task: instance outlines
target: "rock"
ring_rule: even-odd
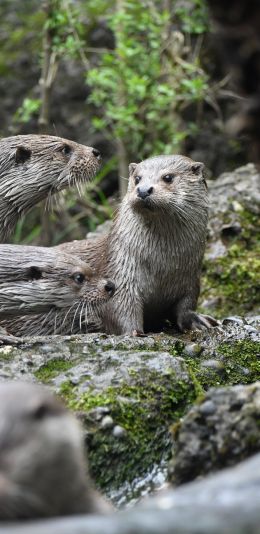
[[[260,374],[259,353],[259,336],[258,331],[259,317],[238,321],[231,321],[226,325],[203,332],[194,332],[176,337],[168,333],[152,335],[142,338],[127,336],[110,336],[99,334],[29,338],[20,341],[20,346],[0,346],[0,380],[15,379],[43,382],[55,390],[76,413],[84,425],[85,439],[89,454],[91,472],[97,486],[117,503],[133,500],[137,501],[144,492],[148,493],[154,489],[153,478],[150,474],[156,469],[163,470],[170,457],[172,445],[169,427],[180,424],[180,420],[198,396],[204,399],[204,417],[212,411],[212,405],[206,403],[205,393],[210,387],[240,383],[249,384],[257,380]],[[253,332],[246,329],[247,324],[253,328]]]
[[[234,387],[224,388],[217,388],[209,390],[201,404],[195,404],[184,418],[175,435],[174,456],[170,467],[171,479],[175,485],[192,480],[197,477],[237,463],[243,459],[260,450],[260,429],[259,425],[260,413],[260,382],[246,386],[238,385]]]
[[[176,490],[170,489],[158,492],[154,497],[148,498],[134,508],[128,509],[118,514],[112,514],[106,517],[89,515],[83,516],[71,516],[67,518],[39,521],[14,523],[1,526],[1,534],[104,534],[167,534],[259,534],[260,512],[259,504],[260,500],[260,453],[252,458],[243,462],[235,467],[223,470],[222,472],[193,483],[186,484]]]
[[[112,417],[108,415],[104,417],[101,421],[101,428],[105,429],[110,428],[113,426],[114,422]]]
[[[201,299],[201,311],[207,313],[209,309],[212,314],[219,318],[228,315],[243,315],[248,311],[255,312],[260,306],[259,276],[260,262],[260,175],[255,166],[250,163],[234,171],[221,174],[215,181],[208,181],[210,205],[209,230],[209,238],[203,268]]]
[[[126,431],[122,426],[118,425],[116,425],[113,429],[113,436],[117,438],[121,438],[125,436],[126,435]]]

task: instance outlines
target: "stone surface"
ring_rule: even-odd
[[[227,388],[218,388],[210,389],[203,399],[199,403],[194,405],[184,418],[175,435],[174,455],[170,468],[170,476],[173,483],[178,484],[192,480],[197,477],[235,464],[256,452],[260,451],[260,381],[251,385],[245,386],[239,385]]]
[[[203,480],[184,485],[176,490],[169,489],[165,491],[158,492],[156,496],[149,498],[133,509],[111,515],[107,517],[89,516],[81,516],[43,521],[25,522],[18,524],[1,525],[1,534],[136,534],[259,534],[260,514],[260,454],[259,454],[233,468],[227,469],[216,475],[209,476]]]
[[[194,332],[184,335],[165,333],[140,338],[127,336],[107,336],[103,334],[92,334],[79,336],[32,338],[21,340],[19,346],[0,346],[0,380],[17,379],[42,382],[47,384],[63,397],[67,405],[77,413],[84,426],[85,439],[89,454],[91,473],[97,485],[120,507],[128,501],[136,502],[141,496],[155,489],[154,479],[165,475],[166,464],[170,457],[172,444],[169,428],[173,425],[178,427],[180,419],[188,410],[197,397],[203,398],[209,387],[240,383],[249,384],[257,380],[260,375],[259,346],[259,318],[246,318],[237,317],[235,321],[228,319],[227,324],[204,332]],[[212,403],[204,403],[204,417],[213,412]]]
[[[259,275],[260,269],[260,175],[255,166],[250,163],[234,171],[222,174],[216,180],[208,182],[210,203],[209,236],[203,269],[201,299],[201,310],[205,313],[210,313],[221,318],[225,315],[235,315],[258,310],[260,306]]]

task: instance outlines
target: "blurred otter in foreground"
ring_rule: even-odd
[[[93,488],[87,470],[80,425],[72,414],[68,412],[59,400],[45,388],[31,383],[0,383],[0,521],[40,518],[65,515],[91,513],[107,513],[113,509]]]

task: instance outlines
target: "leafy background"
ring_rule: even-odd
[[[118,199],[126,190],[129,163],[157,154],[181,153],[205,162],[213,178],[223,171],[232,169],[246,161],[244,140],[229,139],[224,124],[239,106],[239,99],[232,86],[232,78],[222,71],[222,66],[211,42],[211,34],[214,29],[208,15],[204,0],[116,0],[23,0],[2,0],[0,6],[0,89],[1,93],[0,126],[1,136],[31,133],[48,133],[65,137],[101,149],[104,163],[101,171],[93,182],[86,187],[81,198],[75,191],[68,191],[57,203],[54,199],[51,211],[47,211],[45,205],[35,208],[17,226],[12,242],[49,245],[76,238],[80,238],[113,215]]]

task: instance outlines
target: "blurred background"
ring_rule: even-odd
[[[119,198],[126,190],[129,163],[157,154],[182,153],[206,164],[211,178],[217,177],[221,172],[231,170],[247,162],[247,139],[227,136],[225,124],[240,108],[241,100],[233,86],[231,75],[225,70],[212,42],[212,25],[204,0],[56,0],[0,0],[0,136],[5,137],[18,134],[47,133],[63,137],[98,148],[103,156],[102,170],[81,196],[75,191],[67,191],[57,204],[53,202],[52,211],[46,211],[44,205],[36,208],[18,223],[12,242],[17,243],[52,245],[84,236],[113,215]]]

